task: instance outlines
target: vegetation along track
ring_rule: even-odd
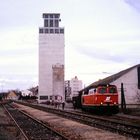
[[[105,118],[98,116],[98,117],[96,116],[86,115],[82,113],[71,112],[69,111],[57,109],[46,107],[45,107],[38,105],[20,102],[21,104],[35,108],[41,110],[60,115],[63,117],[70,119],[75,120],[82,123],[95,127],[100,128],[106,130],[108,130],[112,132],[119,133],[119,134],[131,137],[138,139],[140,139],[140,127],[139,125],[135,125],[128,122],[124,122],[117,120],[113,120],[109,118]]]
[[[28,140],[43,140],[41,139],[46,140],[67,140],[67,138],[54,130],[49,127],[48,127],[44,124],[33,118],[27,114],[23,112],[18,110],[17,108],[13,108],[13,107],[9,105],[5,105],[5,108],[7,111],[11,116],[13,118],[15,122],[18,126],[24,135],[24,137]]]

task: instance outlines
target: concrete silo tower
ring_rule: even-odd
[[[40,27],[39,30],[39,93],[38,98],[39,102],[43,102],[49,100],[55,99],[58,97],[64,99],[64,29],[63,27],[59,27],[60,18],[60,14],[58,13],[44,13],[43,15],[44,23],[44,27]]]

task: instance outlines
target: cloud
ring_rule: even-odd
[[[76,75],[81,75],[80,79],[84,81],[93,80],[100,77],[101,71],[114,72],[113,68],[114,69],[119,71],[119,69],[123,70],[123,68],[131,66],[138,62],[139,62],[140,42],[139,40],[140,36],[140,19],[139,13],[134,11],[139,11],[139,1],[135,0],[127,0],[123,1],[115,0],[114,1],[110,0],[92,0],[84,1],[76,0],[67,1],[63,0],[59,1],[51,0],[36,1],[32,0],[25,0],[23,1],[15,0],[13,4],[13,0],[6,0],[1,2],[0,7],[1,10],[0,15],[1,20],[0,23],[0,68],[1,66],[0,73],[1,77],[5,75],[5,79],[6,85],[4,86],[6,89],[6,86],[10,88],[15,87],[29,87],[31,81],[37,81],[29,79],[36,79],[38,72],[38,28],[40,23],[42,27],[43,25],[42,12],[59,12],[61,15],[62,23],[65,27],[65,45],[66,55],[65,53],[66,76],[69,75],[69,79]],[[82,73],[87,73],[87,75],[82,75]],[[88,73],[94,73],[94,76],[90,74]],[[132,10],[133,7],[135,10]]]
[[[3,90],[3,91],[11,89],[21,89],[19,90],[27,89],[33,86],[36,86],[38,83],[38,78],[36,77],[39,77],[35,74],[3,74],[5,75],[1,76],[0,81],[0,89],[1,87],[0,91]]]
[[[3,30],[0,34],[0,68],[1,66],[0,73],[1,77],[0,78],[0,91],[4,90],[3,91],[11,89],[25,89],[29,88],[38,84],[38,50],[37,35],[38,35],[34,29],[32,28],[25,28],[27,27],[18,28],[18,27],[13,30],[3,32]]]
[[[139,59],[140,46],[140,42],[138,38],[138,35],[136,38],[130,37],[127,38],[127,36],[122,36],[121,39],[114,38],[112,39],[104,39],[98,40],[98,39],[91,42],[85,43],[83,42],[76,45],[75,49],[77,52],[82,54],[86,56],[91,58],[91,59],[103,61],[107,61],[110,63],[132,63],[130,64],[134,63],[135,64],[140,62]]]
[[[130,6],[136,10],[138,12],[140,12],[140,0],[125,0],[126,3],[130,5],[128,6]]]

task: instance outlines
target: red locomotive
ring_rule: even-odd
[[[80,101],[80,105],[83,110],[90,110],[95,111],[93,110],[99,111],[103,111],[103,110],[112,112],[113,113],[117,113],[119,108],[118,107],[118,96],[117,87],[114,85],[98,85],[97,87],[89,89],[88,92],[82,93],[79,98],[76,99],[75,97],[74,102],[79,102],[78,100],[80,99],[82,101]]]

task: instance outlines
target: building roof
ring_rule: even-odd
[[[60,13],[43,13],[43,18],[48,18],[48,16],[52,15],[56,15],[58,19],[60,17]]]
[[[80,92],[88,90],[92,88],[94,88],[100,85],[105,85],[109,84],[122,76],[130,71],[135,68],[140,67],[140,64],[136,65],[125,70],[119,72],[115,74],[105,78],[97,81],[91,84],[85,88],[80,91]]]

